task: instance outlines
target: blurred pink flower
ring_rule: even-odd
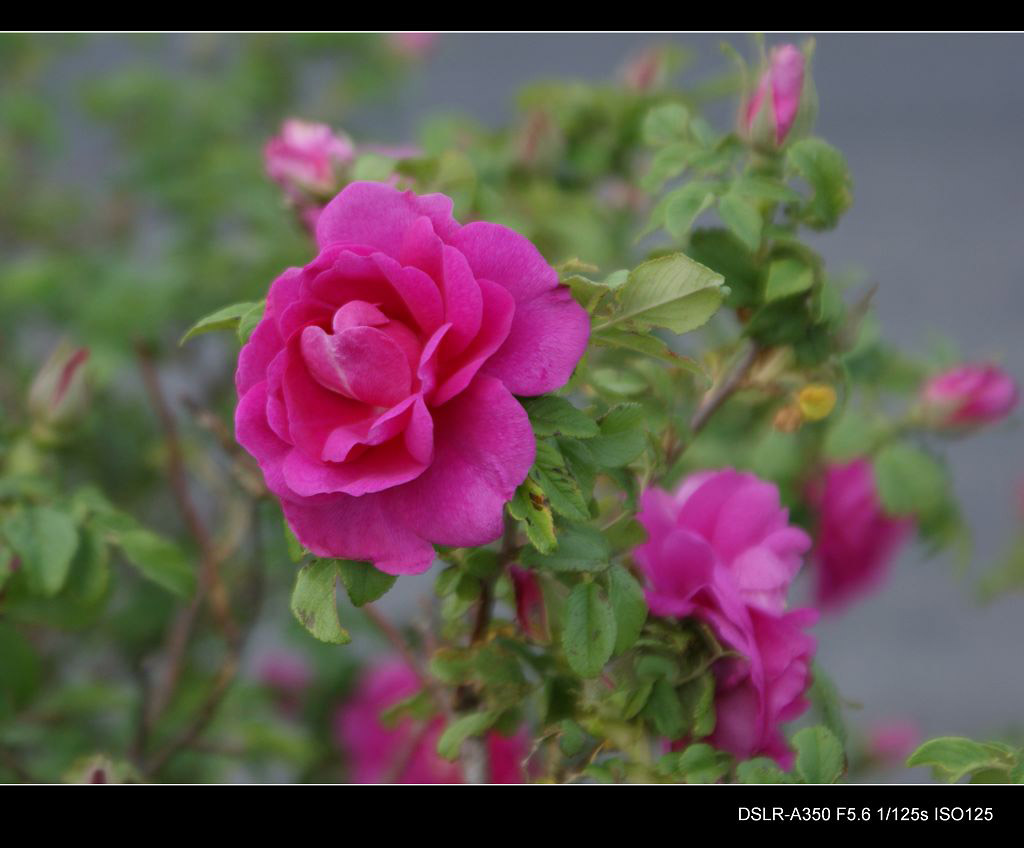
[[[285,121],[278,136],[271,139],[265,147],[264,156],[268,175],[284,189],[289,198],[296,202],[305,202],[309,194],[322,197],[328,196],[337,190],[339,182],[339,171],[351,164],[355,156],[355,149],[350,139],[344,133],[335,133],[328,125],[302,121],[294,118]]]
[[[1018,402],[1018,389],[1012,378],[994,364],[964,364],[930,378],[923,387],[921,397],[926,417],[934,426],[951,429],[961,429],[995,422],[1007,417]]]
[[[709,742],[741,758],[769,755],[788,768],[792,758],[780,726],[804,713],[808,705],[804,694],[810,682],[810,665],[817,643],[804,631],[818,619],[814,609],[785,612],[787,591],[811,542],[806,533],[789,524],[788,511],[781,505],[777,488],[753,475],[730,470],[696,473],[685,479],[674,494],[652,488],[643,494],[639,520],[649,533],[649,540],[635,550],[635,558],[647,582],[646,598],[652,614],[680,618],[694,616],[709,624],[724,645],[742,655],[716,664],[716,726]]]
[[[479,221],[463,226],[452,218],[452,199],[440,194],[420,196],[378,183],[350,183],[320,214],[317,225],[318,256],[303,268],[288,269],[271,286],[263,318],[240,353],[237,374],[236,438],[260,463],[268,487],[280,500],[285,516],[300,542],[317,555],[370,561],[390,574],[420,573],[432,565],[435,544],[465,547],[485,544],[501,536],[503,508],[534,463],[535,439],[525,410],[516,397],[549,393],[566,383],[587,346],[590,320],[553,269],[526,238],[503,226]]]
[[[916,748],[922,737],[921,731],[915,722],[907,719],[896,719],[876,723],[868,729],[867,748],[871,756],[887,764],[902,765],[905,760]]]
[[[257,679],[272,691],[278,708],[286,715],[292,715],[299,711],[302,701],[302,696],[313,680],[313,672],[304,658],[296,654],[280,651],[274,651],[263,656],[257,664],[256,673]]]
[[[334,718],[334,734],[337,744],[348,756],[353,783],[462,783],[459,764],[442,759],[436,752],[437,741],[444,729],[444,718],[437,717],[425,722],[406,715],[387,725],[380,717],[383,712],[419,691],[420,683],[414,670],[399,658],[376,663],[363,675],[352,698],[338,709]],[[492,730],[486,737],[491,783],[524,783],[521,763],[527,752],[528,740],[524,731],[508,738]]]
[[[816,544],[812,556],[816,569],[816,601],[822,608],[841,608],[859,596],[870,594],[884,581],[894,557],[913,531],[914,523],[910,518],[891,518],[884,513],[876,489],[871,462],[862,458],[843,465],[833,465],[827,468],[820,482],[811,488],[810,499],[818,512]]]
[[[781,145],[792,127],[797,115],[804,83],[805,61],[802,53],[795,45],[787,44],[772,49],[769,58],[769,63],[746,107],[743,118],[743,125],[747,135],[757,135],[758,124],[763,121],[769,123],[773,134],[773,140],[776,145]]]
[[[437,32],[396,32],[388,34],[387,41],[392,50],[403,57],[411,59],[422,59],[434,49],[440,37]]]

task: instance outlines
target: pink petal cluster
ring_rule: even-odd
[[[753,94],[747,103],[743,118],[744,128],[748,134],[756,131],[756,124],[764,108],[764,119],[771,120],[775,145],[781,145],[790,131],[798,113],[804,81],[805,61],[802,52],[793,45],[787,44],[772,49],[769,58],[769,66],[762,76]]]
[[[382,713],[420,690],[420,683],[415,672],[403,660],[396,659],[377,664],[363,676],[352,698],[337,711],[334,718],[334,739],[348,757],[353,783],[462,783],[459,764],[442,759],[436,752],[437,742],[444,728],[444,718],[437,717],[425,723],[407,715],[386,724],[381,718]],[[522,732],[508,738],[493,730],[486,738],[491,783],[520,783],[525,781],[521,764],[528,750],[526,735]]]
[[[634,552],[637,563],[646,580],[646,598],[652,614],[667,617],[695,617],[709,624],[723,644],[741,656],[716,664],[716,727],[708,742],[741,758],[769,755],[788,767],[791,756],[780,725],[801,715],[809,704],[803,696],[810,682],[810,665],[817,643],[804,631],[818,619],[812,609],[785,611],[787,591],[811,542],[806,533],[789,524],[788,511],[781,506],[777,487],[748,473],[724,470],[693,474],[672,494],[653,488],[644,493],[639,518],[650,538]]]
[[[1017,386],[1010,376],[993,364],[965,364],[932,377],[923,387],[921,397],[926,416],[936,426],[954,429],[971,427],[996,422],[1006,417],[1017,404],[1019,395]]]
[[[833,465],[827,468],[821,480],[810,492],[810,499],[818,514],[815,546],[812,556],[816,570],[816,598],[818,605],[824,608],[841,608],[856,598],[872,593],[885,578],[894,556],[911,535],[915,523],[909,518],[892,518],[884,512],[877,493],[871,462],[861,457],[846,464]]]
[[[350,139],[342,133],[337,133],[325,124],[307,122],[290,118],[283,123],[280,134],[269,141],[264,148],[265,167],[270,178],[279,184],[293,202],[304,202],[309,194],[320,196],[329,195],[337,189],[339,171],[351,164],[355,156],[355,149]]]
[[[514,395],[539,395],[565,384],[587,345],[589,318],[533,245],[512,230],[483,221],[461,226],[452,218],[452,200],[440,194],[420,196],[378,183],[355,182],[346,187],[323,211],[317,225],[318,256],[307,266],[288,270],[271,285],[264,316],[240,354],[237,375],[236,438],[260,463],[268,488],[280,499],[285,516],[300,542],[316,555],[369,561],[390,574],[419,573],[431,566],[434,544],[462,547],[486,544],[501,535],[503,508],[534,462],[535,442],[527,414]]]

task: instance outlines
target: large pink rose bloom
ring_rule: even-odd
[[[818,619],[814,609],[785,612],[787,590],[811,542],[806,533],[789,525],[787,510],[781,506],[777,488],[748,473],[727,470],[690,475],[673,494],[655,489],[644,492],[639,519],[649,533],[649,540],[635,550],[635,558],[647,582],[646,597],[652,614],[678,618],[693,616],[709,624],[721,642],[740,656],[716,664],[716,727],[708,742],[741,758],[769,755],[788,767],[792,756],[779,726],[801,715],[809,704],[803,696],[810,682],[810,665],[817,643],[804,631]]]
[[[964,428],[996,422],[1006,417],[1016,405],[1018,400],[1018,389],[1012,378],[993,364],[967,364],[953,368],[930,379],[923,387],[921,398],[926,414],[932,422],[941,427],[952,428]]]
[[[325,208],[316,227],[320,254],[306,267],[287,270],[271,285],[264,317],[241,352],[235,379],[240,401],[236,413],[236,438],[259,462],[270,490],[280,499],[287,520],[300,541],[316,555],[370,561],[389,574],[418,573],[430,567],[434,545],[477,546],[493,541],[502,533],[502,509],[533,464],[535,445],[528,417],[514,395],[538,395],[563,386],[587,346],[588,318],[531,242],[511,230],[484,221],[461,226],[451,217],[452,200],[440,194],[420,196],[377,183],[351,183]]]
[[[348,756],[353,782],[361,783],[462,783],[459,764],[442,759],[436,752],[437,742],[444,728],[444,719],[439,716],[427,723],[406,716],[393,723],[381,721],[382,712],[420,691],[420,684],[414,671],[402,660],[392,660],[374,666],[361,680],[353,697],[339,709],[334,718],[335,740]],[[486,738],[491,783],[522,783],[524,779],[521,763],[527,752],[527,738],[523,732],[509,738],[493,731]]]
[[[300,200],[307,192],[318,195],[329,194],[337,189],[337,171],[351,163],[355,157],[355,149],[350,139],[344,133],[336,133],[327,125],[291,119],[284,121],[280,134],[269,141],[263,151],[268,175],[283,188],[293,200]]]
[[[826,470],[822,480],[811,492],[811,499],[818,511],[817,541],[813,554],[817,577],[816,594],[818,604],[825,608],[841,608],[856,598],[871,593],[885,580],[894,556],[913,531],[913,520],[908,518],[893,518],[885,514],[880,503],[870,462],[862,458],[843,465],[832,465]]]
[[[765,112],[765,119],[770,121],[774,134],[775,144],[781,145],[792,127],[798,113],[804,80],[805,62],[802,52],[793,45],[788,44],[774,48],[769,55],[769,66],[762,76],[754,93],[747,104],[744,116],[744,128],[748,133],[755,130],[755,125],[762,110],[771,110]]]

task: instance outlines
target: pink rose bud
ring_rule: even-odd
[[[339,708],[334,717],[334,738],[345,754],[353,783],[418,783],[429,784],[462,783],[462,775],[458,764],[441,758],[436,750],[438,740],[445,727],[445,717],[439,716],[424,721],[407,714],[386,721],[383,713],[420,691],[421,684],[414,670],[400,658],[375,662],[360,680],[351,698]],[[489,784],[521,783],[525,780],[521,764],[528,750],[528,739],[524,731],[507,738],[494,730],[485,736],[488,753]]]
[[[257,679],[272,691],[279,710],[286,715],[292,715],[298,712],[301,705],[303,695],[313,680],[313,673],[306,661],[301,656],[281,651],[266,654],[259,662],[257,668]]]
[[[780,726],[804,714],[809,705],[805,693],[811,681],[810,666],[817,644],[806,631],[818,618],[814,609],[786,610],[786,596],[811,541],[804,531],[792,525],[775,486],[748,473],[726,470],[691,474],[673,493],[651,488],[644,493],[638,518],[650,538],[633,553],[646,583],[646,598],[652,615],[698,619],[710,626],[732,655],[716,664],[716,727],[707,742],[740,758],[771,756],[788,769],[793,759]]]
[[[664,46],[654,46],[646,49],[629,59],[622,69],[620,75],[627,88],[639,93],[650,91],[664,83],[668,65],[668,54]]]
[[[823,479],[812,490],[810,500],[818,510],[817,542],[812,555],[817,574],[816,594],[819,606],[826,608],[841,608],[853,600],[874,592],[886,578],[895,555],[913,533],[913,519],[894,519],[885,514],[878,496],[871,464],[867,459],[858,459],[844,465],[832,465],[825,472]]]
[[[921,733],[916,723],[910,720],[891,720],[874,724],[868,731],[867,745],[868,753],[874,758],[887,764],[901,765],[920,743]]]
[[[309,201],[309,195],[325,199],[337,190],[339,183],[339,172],[353,162],[355,155],[355,149],[350,139],[343,133],[336,133],[327,125],[291,119],[284,121],[280,134],[269,141],[264,150],[265,163],[268,175],[283,188],[293,202],[304,205]]]
[[[387,42],[392,51],[401,57],[412,60],[420,60],[426,57],[435,47],[439,39],[439,34],[435,32],[397,32],[387,35]]]
[[[797,47],[787,44],[775,48],[770,52],[768,69],[764,72],[754,92],[745,106],[742,123],[745,134],[756,143],[769,147],[781,147],[797,116],[804,84],[805,62],[803,54]]]
[[[964,429],[999,421],[1007,416],[1018,403],[1018,390],[1012,378],[993,364],[964,364],[929,379],[922,389],[921,400],[926,418],[933,426],[943,429]]]
[[[368,561],[391,575],[427,571],[435,557],[434,544],[476,547],[501,537],[504,509],[534,464],[536,443],[528,416],[517,397],[549,393],[566,384],[585,350],[589,334],[589,318],[538,250],[524,237],[501,225],[478,221],[463,226],[452,217],[452,200],[441,194],[418,195],[379,183],[352,182],[324,208],[317,222],[318,253],[304,267],[285,270],[270,287],[264,317],[238,355],[236,438],[256,458],[298,541],[318,556]]]
[[[543,595],[536,574],[532,571],[516,566],[509,566],[509,573],[515,593],[517,620],[522,631],[531,638],[538,641],[546,641],[548,637],[546,610]]]
[[[73,348],[69,343],[62,341],[55,349],[35,377],[29,389],[28,408],[35,424],[34,432],[38,435],[53,436],[53,431],[64,428],[76,421],[84,412],[88,403],[88,387],[83,367],[89,356],[89,348]]]

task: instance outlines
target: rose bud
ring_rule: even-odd
[[[869,728],[867,738],[867,752],[874,759],[888,765],[901,765],[907,757],[911,754],[921,741],[921,731],[915,722],[905,719],[896,719],[874,724]]]
[[[335,133],[328,125],[289,119],[284,122],[280,134],[269,141],[264,150],[265,164],[268,175],[283,188],[291,201],[304,207],[314,199],[327,200],[339,187],[339,172],[351,164],[356,156],[352,141],[343,133]]]
[[[742,132],[757,146],[771,149],[781,147],[796,120],[801,103],[805,80],[805,61],[803,53],[796,46],[787,44],[774,48],[770,53],[768,67],[762,75],[755,91],[747,102],[741,117]]]
[[[89,391],[83,366],[89,356],[89,348],[74,348],[63,340],[52,353],[35,377],[30,387],[28,397],[28,409],[33,421],[33,435],[47,442],[57,437],[57,432],[67,428],[82,416],[87,406]]]
[[[1006,417],[1018,402],[1018,390],[1012,378],[993,364],[965,364],[942,373],[928,380],[922,389],[921,400],[925,418],[934,427],[940,429],[964,429],[996,422]]]

